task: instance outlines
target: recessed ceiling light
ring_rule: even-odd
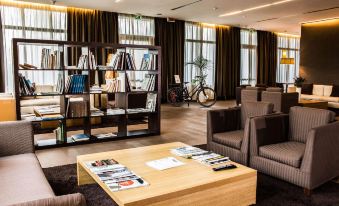
[[[222,17],[229,16],[239,14],[241,13],[250,11],[264,8],[277,5],[293,1],[296,1],[294,0],[281,0],[283,1],[279,1],[272,3],[261,5],[255,7],[249,8],[242,10],[235,11],[223,14],[218,17]]]
[[[122,1],[123,0],[115,0],[115,3],[118,3]]]

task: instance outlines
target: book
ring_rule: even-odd
[[[84,117],[88,116],[87,107],[88,109],[88,101],[86,101],[82,98],[68,98],[67,102],[66,103],[66,117],[69,118]]]
[[[185,163],[182,162],[173,157],[167,157],[165,158],[164,158],[147,162],[146,163],[148,166],[153,168],[157,170],[164,170],[180,166],[184,165]]]
[[[25,78],[25,76],[23,76],[20,72],[19,74],[19,91],[20,95],[24,96],[35,95],[36,95],[35,90],[35,84],[30,81],[30,80]]]
[[[76,75],[71,75],[67,77],[67,79],[65,89],[65,93],[70,94],[80,94],[85,92],[86,91],[86,87],[87,77],[89,76],[85,75],[75,74]]]
[[[72,135],[71,138],[74,142],[86,141],[89,140],[89,136],[85,134],[74,134],[76,135]]]
[[[157,94],[155,93],[147,93],[146,108],[147,109],[151,112],[155,112],[156,111],[157,99]]]

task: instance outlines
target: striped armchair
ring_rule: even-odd
[[[229,157],[234,161],[246,165],[248,164],[249,136],[249,120],[251,117],[269,114],[273,112],[273,105],[269,103],[257,102],[245,102],[240,107],[236,107],[227,109],[217,110],[212,110],[208,111],[207,118],[207,148],[210,150]]]
[[[307,195],[313,189],[330,180],[339,175],[339,157],[338,153],[339,149],[339,122],[334,122],[335,115],[332,111],[311,108],[299,107],[292,107],[289,114],[281,114],[272,116],[258,117],[251,119],[251,126],[250,166],[251,167],[269,175],[279,178],[304,188]]]

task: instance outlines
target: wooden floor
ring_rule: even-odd
[[[41,150],[35,151],[43,168],[56,166],[76,163],[76,156],[78,155],[116,150],[165,143],[179,141],[191,145],[206,144],[206,114],[209,109],[217,109],[235,106],[235,101],[219,101],[211,108],[202,108],[197,104],[192,104],[188,108],[186,104],[181,107],[176,107],[166,104],[162,104],[161,115],[161,136],[155,136],[131,139],[100,143],[52,149]]]

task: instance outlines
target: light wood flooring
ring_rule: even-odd
[[[235,101],[219,101],[211,108],[201,108],[197,103],[190,104],[190,108],[185,105],[181,107],[174,107],[167,104],[163,104],[161,110],[161,135],[155,136],[131,139],[100,143],[68,147],[51,149],[40,150],[36,151],[37,156],[43,168],[56,166],[76,163],[76,156],[78,155],[122,149],[166,143],[179,141],[191,145],[195,145],[206,144],[206,114],[209,109],[217,109],[235,106]]]

